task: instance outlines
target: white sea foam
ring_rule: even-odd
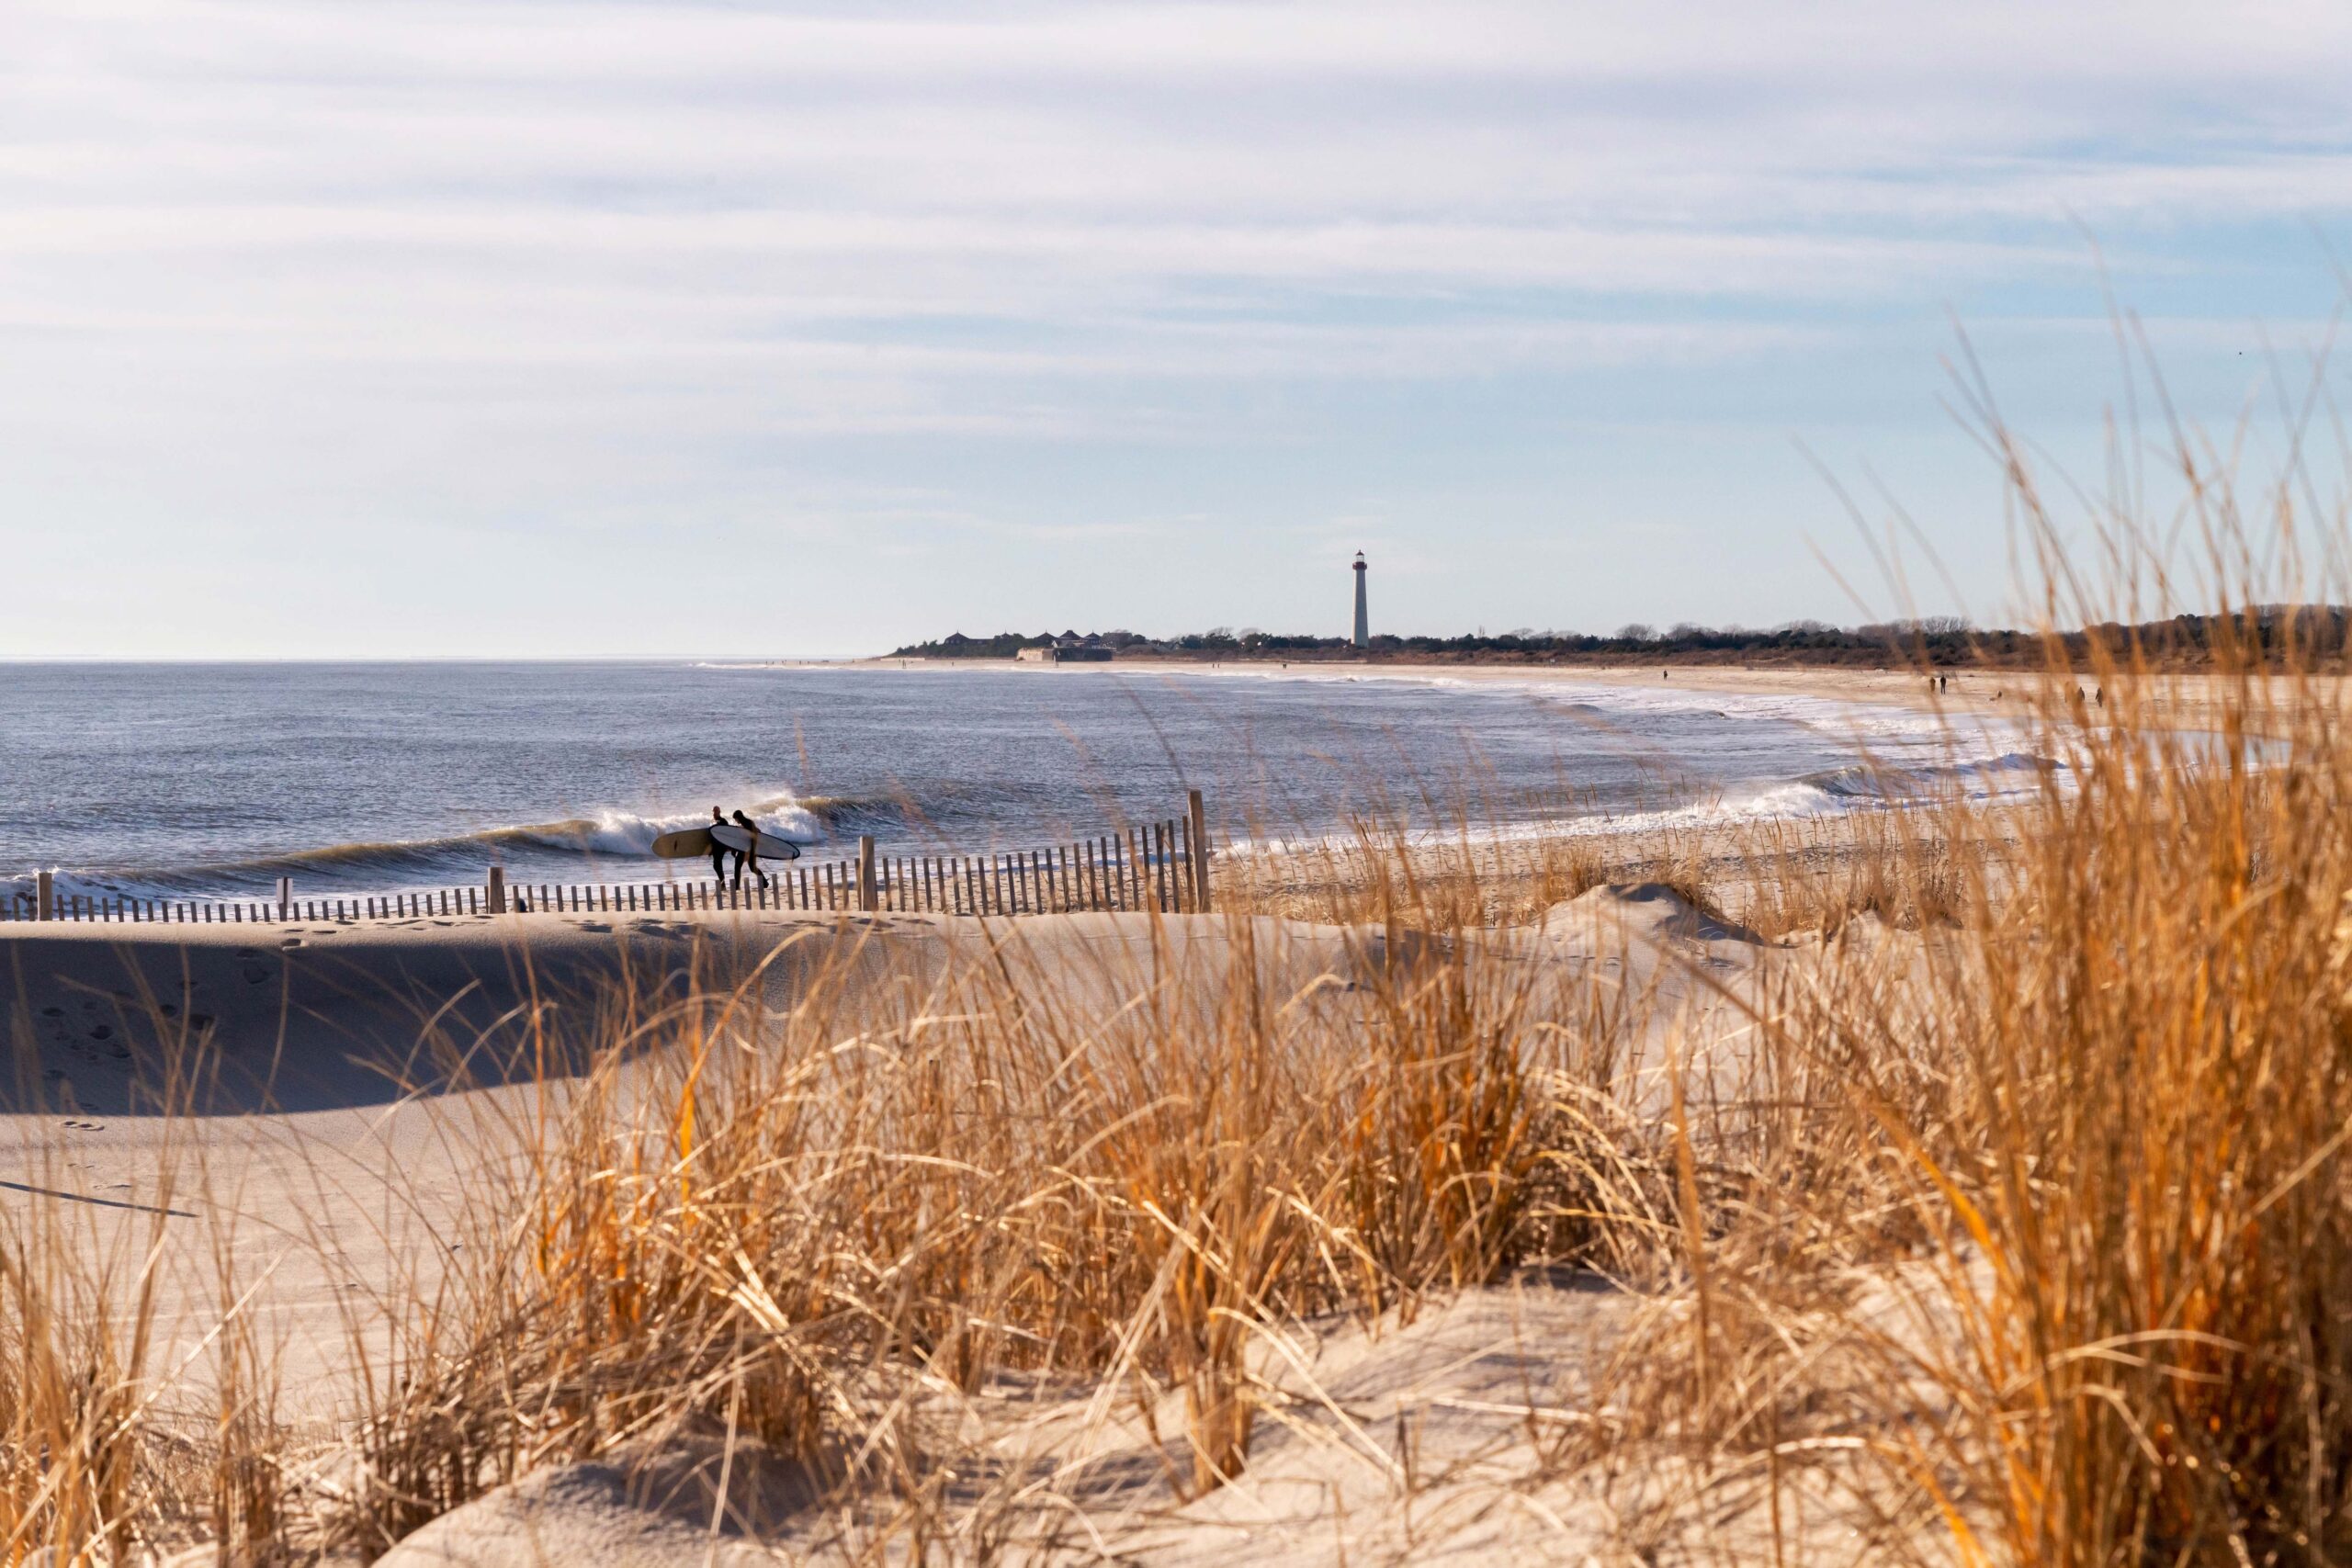
[[[643,856],[650,853],[653,841],[666,833],[707,826],[710,818],[703,811],[647,815],[616,808],[605,808],[572,822],[517,829],[546,847],[612,855]],[[787,789],[766,796],[746,810],[763,830],[797,843],[813,843],[823,836],[823,823]]]
[[[1555,818],[1505,825],[1412,830],[1403,835],[1408,843],[1428,846],[1466,841],[1476,844],[1521,842],[1555,837],[1588,837],[1670,830],[1734,828],[1876,811],[1912,809],[1955,797],[1981,805],[2026,798],[2052,777],[2064,788],[2073,786],[2064,764],[2031,752],[2007,752],[1996,756],[1906,768],[1857,764],[1800,778],[1718,793],[1678,806]],[[1343,849],[1356,841],[1349,836],[1238,838],[1220,846],[1220,852],[1244,855]]]

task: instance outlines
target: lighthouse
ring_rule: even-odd
[[[1353,560],[1354,584],[1354,610],[1352,645],[1357,649],[1367,649],[1369,641],[1366,578],[1367,564],[1363,552],[1358,551]]]

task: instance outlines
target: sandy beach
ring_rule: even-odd
[[[878,658],[839,661],[783,661],[762,667],[813,671],[1012,671],[1042,677],[1078,677],[1112,671],[1136,677],[1328,680],[1399,680],[1473,686],[1585,686],[1633,690],[1657,688],[1766,698],[1797,698],[1968,717],[2030,719],[2041,703],[2056,713],[2069,710],[2069,686],[2083,692],[2085,715],[2095,721],[2111,717],[2098,682],[2087,675],[2070,682],[2032,671],[1951,670],[1949,687],[1939,691],[1916,671],[1827,665],[1627,664],[1516,665],[1387,660],[1308,662],[1137,660],[1128,663],[1054,665],[1001,660]],[[2302,704],[2338,715],[2352,707],[2352,676],[2332,673],[2268,677],[2181,672],[2154,674],[2131,682],[2133,723],[2153,728],[2194,730],[2218,728],[2230,710],[2283,734]]]
[[[1435,958],[1379,933],[1262,919],[1089,915],[1008,919],[696,914],[657,918],[505,917],[148,932],[32,926],[0,929],[0,964],[21,1084],[0,1125],[0,1217],[48,1216],[94,1256],[156,1249],[164,1298],[154,1326],[175,1405],[204,1407],[226,1280],[237,1280],[237,1314],[270,1348],[278,1417],[317,1463],[334,1466],[339,1422],[399,1354],[399,1320],[483,1246],[481,1201],[591,1065],[548,1044],[590,1039],[620,989],[648,999],[713,989],[786,1015],[822,990],[828,1010],[865,1017],[959,964],[1012,963],[1079,1016],[1114,1017],[1147,976],[1173,977],[1175,1004],[1218,996],[1234,963],[1255,964],[1271,997],[1308,998]],[[1637,1304],[1595,1280],[1580,1277],[1471,1293],[1415,1325],[1297,1325],[1289,1348],[1259,1358],[1301,1413],[1262,1443],[1247,1483],[1195,1503],[1156,1475],[1163,1437],[1148,1412],[1108,1410],[1086,1380],[983,1392],[956,1404],[969,1450],[1063,1472],[1056,1493],[1136,1561],[1192,1563],[1269,1551],[1333,1562],[1410,1537],[1481,1562],[1557,1561],[1558,1540],[1523,1551],[1482,1506],[1436,1523],[1535,1462],[1512,1434],[1528,1411],[1572,1402]],[[1637,998],[1685,1043],[1719,1035],[1720,977],[1747,976],[1775,950],[1657,890],[1591,894],[1532,927],[1487,938],[1556,979]],[[556,1543],[598,1544],[625,1562],[662,1561],[705,1535],[634,1491],[621,1469],[538,1475],[413,1537],[386,1562],[449,1564],[559,1559]],[[1354,1424],[1411,1419],[1422,1484],[1419,1526],[1396,1514],[1385,1464],[1346,1453]],[[766,1539],[824,1557],[836,1546],[832,1523],[764,1499]],[[686,1435],[639,1461],[676,1467],[700,1440]],[[1508,1349],[1529,1334],[1555,1347],[1534,1362]],[[1635,1086],[1659,1064],[1635,1054],[1620,1070]],[[1569,1489],[1544,1506],[1589,1510]],[[659,1075],[663,1045],[629,1070]]]

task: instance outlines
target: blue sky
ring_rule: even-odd
[[[1998,476],[1943,407],[1956,316],[2019,427],[2094,479],[2100,417],[2122,389],[2089,242],[2146,324],[2182,409],[2222,432],[2278,372],[2299,385],[2341,294],[2331,250],[2352,258],[2352,9],[2339,5],[1374,4],[806,6],[481,0],[15,0],[0,11],[0,554],[10,569],[0,657],[854,653],[956,628],[1346,629],[1351,554],[1371,556],[1376,626],[1403,632],[1861,617],[1814,547],[1886,612],[1892,601],[1799,441],[1869,498],[1875,475],[1951,566],[1962,603],[1923,575],[1917,608],[1999,620],[2011,604]]]

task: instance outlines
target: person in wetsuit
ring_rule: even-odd
[[[714,838],[711,846],[711,857],[715,879],[723,886],[727,883],[728,877],[725,862],[729,852],[736,852],[739,882],[742,857],[741,852],[730,852]],[[715,805],[712,808],[712,826],[718,827],[726,825],[727,818],[721,807]]]
[[[740,891],[744,868],[747,863],[752,872],[758,878],[760,886],[765,888],[769,884],[769,878],[758,863],[757,840],[759,830],[755,822],[740,808],[732,813],[733,821],[749,835],[749,850],[737,854],[734,886]]]

